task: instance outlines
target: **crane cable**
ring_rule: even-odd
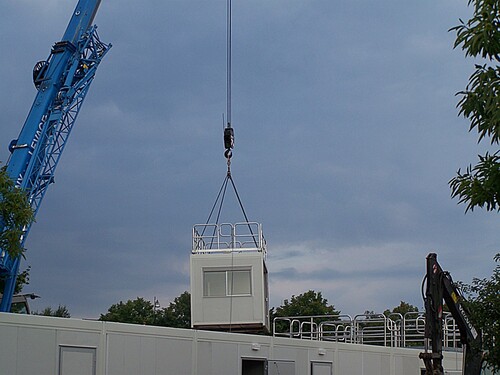
[[[228,182],[230,182],[238,202],[243,215],[255,244],[258,248],[257,240],[256,240],[247,215],[232,176],[230,169],[230,158],[228,158],[228,169],[226,175],[217,195],[217,196],[206,222],[202,235],[204,234],[205,229],[210,222],[216,208],[217,208],[217,213],[216,217],[215,224],[219,224],[219,221],[223,205],[227,190]],[[211,243],[209,248],[212,248],[214,237],[215,239],[215,231],[217,230],[217,226],[214,226],[214,232],[211,237],[212,237]]]
[[[234,148],[234,130],[231,125],[231,82],[232,50],[232,7],[231,0],[227,0],[227,57],[226,62],[227,82],[226,90],[227,122],[225,125],[223,136],[224,146],[225,150],[224,155],[227,161],[227,171],[226,175],[213,206],[207,219],[206,224],[209,223],[218,204],[216,220],[215,224],[219,224],[220,216],[227,188],[228,182],[230,182],[248,227],[255,244],[258,248],[257,240],[249,223],[248,217],[244,208],[242,202],[231,174],[231,165],[232,151]],[[216,226],[215,225],[211,246],[213,243],[213,238],[215,235]]]
[[[227,0],[227,49],[226,47],[227,55],[227,67],[226,71],[227,75],[227,88],[226,92],[227,110],[227,125],[224,131],[224,141],[225,151],[224,155],[227,160],[227,172],[225,180],[225,185],[227,188],[227,181],[231,181],[234,190],[238,198],[238,194],[232,179],[230,166],[231,166],[232,149],[234,148],[234,132],[231,126],[231,62],[232,52],[231,48],[232,44],[232,5],[231,0]],[[231,290],[230,295],[229,326],[229,332],[233,331],[232,330],[233,295],[233,290]],[[231,252],[231,288],[233,289],[234,285],[233,281],[234,273],[234,252]],[[240,200],[238,199],[245,217],[246,215]],[[220,208],[222,208],[222,198]],[[225,194],[225,189],[224,190],[224,196]]]
[[[250,233],[256,247],[259,247],[255,234],[254,234],[232,176],[231,171],[231,165],[232,151],[234,148],[234,131],[231,125],[231,52],[232,28],[231,21],[232,17],[231,0],[227,0],[227,79],[226,95],[227,113],[227,122],[225,125],[223,134],[224,148],[225,148],[224,155],[227,161],[227,172],[223,182],[220,188],[203,230],[202,237],[217,207],[217,213],[215,223],[211,237],[209,248],[213,249],[214,241],[218,236],[217,232],[219,229],[219,221],[227,189],[228,183],[230,182],[244,217]],[[233,292],[234,284],[233,280],[234,264],[234,251],[231,251],[230,282],[231,287],[229,309],[229,332],[232,332],[233,304]],[[235,246],[233,235],[234,233],[232,229],[231,240],[231,247]]]
[[[232,72],[231,74],[232,60],[232,48],[231,50],[232,42],[232,11],[231,0],[227,0],[227,43],[226,54],[227,52],[226,61],[226,100],[227,122],[226,127],[224,130],[224,142],[225,150],[224,155],[227,160],[228,169],[228,173],[230,173],[230,160],[232,156],[232,150],[234,147],[234,131],[231,125],[231,88],[232,84],[231,81]]]

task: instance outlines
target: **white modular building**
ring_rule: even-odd
[[[283,337],[160,327],[15,314],[0,313],[0,374],[6,375],[235,375],[422,375],[423,364],[419,358],[420,349],[392,347],[310,339],[299,339]],[[462,355],[460,351],[446,351],[444,355],[444,366],[448,374],[461,374]]]
[[[266,263],[266,245],[260,224],[253,222],[231,224],[215,224],[195,225],[193,229],[193,244],[190,259],[191,299],[191,323],[193,328],[231,331],[256,332],[269,330],[269,307],[268,274]]]
[[[193,244],[190,261],[191,273],[191,312],[192,329],[184,329],[29,315],[0,313],[0,375],[346,375],[422,375],[425,370],[419,355],[424,346],[422,314],[390,316],[379,314],[350,316],[280,317],[269,323],[268,273],[266,266],[266,245],[261,227],[258,223],[195,225],[193,232]],[[445,319],[444,366],[447,374],[461,374],[462,353],[458,345],[459,335],[452,319]]]

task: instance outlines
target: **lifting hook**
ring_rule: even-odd
[[[234,147],[234,130],[230,125],[229,122],[227,126],[224,130],[224,143],[225,151],[224,156],[229,160],[232,156],[232,151],[231,151]]]

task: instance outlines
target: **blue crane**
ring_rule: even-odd
[[[37,94],[18,138],[12,141],[9,146],[11,154],[7,163],[7,173],[13,180],[16,186],[25,190],[35,216],[49,185],[54,182],[54,173],[85,97],[92,82],[99,64],[112,45],[100,41],[96,26],[92,24],[101,0],[79,0],[61,41],[54,44],[47,60],[36,63],[32,73]],[[0,276],[5,282],[0,308],[0,312],[10,312],[21,257],[12,257],[4,250],[0,248]],[[30,226],[24,228],[19,242],[24,245]],[[0,232],[5,229],[0,222]]]

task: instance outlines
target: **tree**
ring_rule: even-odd
[[[13,259],[24,255],[25,250],[20,241],[24,228],[29,225],[34,221],[34,214],[24,191],[16,187],[13,181],[8,175],[5,166],[0,169],[0,249],[6,251],[9,256]],[[20,273],[16,281],[14,293],[19,293],[25,284],[29,283],[29,268]],[[5,280],[0,278],[0,292],[3,292],[5,287]]]
[[[471,285],[462,284],[462,291],[467,297],[467,304],[472,315],[471,317],[475,326],[482,331],[483,341],[483,348],[485,351],[485,359],[489,368],[495,373],[500,372],[500,264],[497,264],[490,279],[482,279],[474,278]],[[497,263],[500,263],[500,252],[494,258]]]
[[[20,239],[23,233],[23,228],[31,224],[34,220],[34,213],[28,201],[27,196],[24,191],[16,187],[13,180],[8,175],[5,166],[0,169],[0,249],[5,250],[11,258],[15,259],[19,256],[23,256],[25,250],[21,244]]]
[[[20,272],[19,273],[16,279],[16,283],[14,291],[14,294],[20,294],[24,286],[29,284],[29,273],[31,269],[31,266],[28,266],[24,271]],[[3,291],[4,289],[5,284],[5,280],[1,279],[0,280],[0,291]]]
[[[483,64],[476,63],[474,73],[470,76],[468,84],[465,90],[458,93],[461,98],[458,104],[459,114],[471,121],[469,131],[476,130],[479,137],[479,142],[485,139],[489,139],[491,145],[498,145],[500,138],[500,67],[498,63],[500,59],[500,2],[496,0],[468,0],[469,5],[473,4],[474,12],[472,18],[465,22],[460,19],[460,24],[449,31],[456,31],[456,38],[454,48],[460,46],[465,53],[465,57],[472,57],[477,61],[482,58]],[[484,208],[489,211],[500,210],[500,150],[492,154],[486,152],[484,156],[479,155],[479,161],[475,166],[469,165],[463,174],[459,168],[456,176],[449,181],[453,198],[458,197],[460,203],[466,204],[466,212],[477,207]]]
[[[101,314],[100,320],[135,324],[163,326],[179,328],[191,328],[191,316],[190,293],[186,291],[174,299],[167,308],[159,309],[155,308],[153,303],[140,297],[134,300],[129,300],[125,303],[121,301],[111,306],[106,314]]]
[[[106,314],[101,314],[99,320],[104,321],[108,321],[137,324],[148,324],[150,325],[154,323],[154,312],[153,304],[149,301],[139,297],[134,300],[129,300],[123,304],[122,300],[118,303],[111,306]]]
[[[277,308],[275,312],[273,307],[273,315],[281,317],[300,316],[327,315],[338,315],[341,313],[335,310],[334,305],[329,305],[327,299],[323,298],[321,292],[317,292],[310,290],[297,296],[292,295],[291,300],[285,299],[282,305]]]
[[[468,4],[473,6],[473,16],[466,22],[460,20],[460,24],[450,30],[456,32],[455,48],[460,45],[466,56],[475,58],[475,71],[470,77],[466,89],[458,94],[461,98],[458,104],[459,114],[470,120],[469,131],[476,130],[480,141],[488,138],[491,145],[499,145],[500,139],[500,0],[468,0]],[[460,203],[466,204],[466,212],[479,206],[489,211],[500,211],[500,150],[491,154],[479,155],[479,162],[474,166],[470,165],[463,174],[459,169],[457,175],[450,182],[453,198],[458,197]],[[483,341],[489,367],[495,371],[500,371],[500,349],[498,345],[500,338],[499,316],[500,306],[500,270],[497,265],[491,279],[474,279],[472,285],[465,286],[464,291],[470,299],[470,308],[473,320],[483,331],[484,336]],[[495,261],[500,261],[500,255],[496,254]]]
[[[415,312],[419,312],[418,307],[416,307],[406,302],[402,301],[401,301],[399,306],[393,308],[392,311],[388,309],[384,311],[385,312],[383,314],[387,317],[391,315],[392,314],[400,314],[404,317],[406,313]]]
[[[44,308],[41,312],[35,311],[34,314],[35,315],[50,316],[55,317],[70,318],[71,316],[69,311],[65,305],[59,305],[57,309],[55,309],[55,310],[50,307],[48,307]]]
[[[163,309],[159,315],[156,320],[157,324],[163,326],[179,328],[191,328],[191,310],[190,293],[186,291],[179,296],[174,299],[167,308]]]
[[[322,293],[311,290],[297,296],[293,295],[290,300],[285,299],[282,305],[275,309],[273,307],[270,311],[271,324],[276,317],[316,316],[321,315],[330,315],[338,316],[341,311],[336,311],[333,305],[329,305],[327,299],[322,297]],[[288,324],[284,321],[276,321],[275,332],[287,332],[289,329]],[[335,320],[335,318],[330,317],[326,318],[318,318],[314,319],[314,323],[318,324],[323,321],[328,320]]]
[[[28,266],[25,270],[19,273],[17,278],[16,280],[16,284],[15,288],[14,293],[17,294],[21,292],[24,286],[29,284],[29,279],[30,275],[29,274],[32,266]]]

